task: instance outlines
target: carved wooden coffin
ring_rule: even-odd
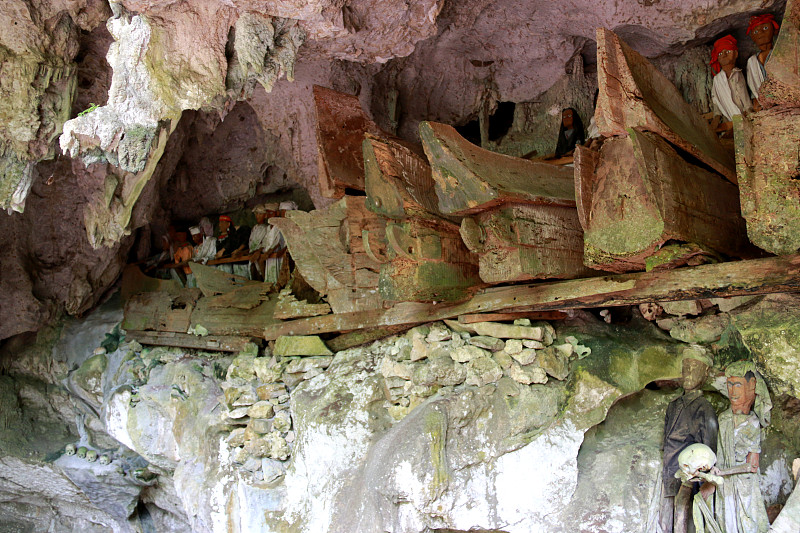
[[[389,220],[386,226],[385,241],[387,245],[387,255],[381,268],[379,286],[382,297],[390,301],[454,301],[466,298],[482,284],[478,276],[478,257],[467,249],[460,237],[458,224],[442,216],[439,210],[430,166],[417,149],[397,140],[368,135],[363,144],[366,175],[367,207],[376,214]]]
[[[747,232],[752,243],[766,251],[777,254],[795,253],[800,247],[800,107],[774,107],[768,110],[752,114],[748,118],[734,117],[734,124],[737,166],[741,199],[742,214],[747,222]]]
[[[800,106],[800,56],[797,52],[800,48],[800,3],[796,0],[788,0],[779,32],[776,37],[773,50],[768,60],[764,65],[768,76],[759,91],[759,100],[763,106],[778,105]]]
[[[285,217],[272,218],[268,221],[280,229],[296,266],[308,284],[327,299],[334,313],[340,313],[381,308],[383,302],[378,292],[378,274],[381,265],[378,259],[385,258],[384,221],[364,208],[365,197],[346,196],[328,208],[309,212],[297,211],[287,212]]]
[[[734,256],[746,253],[749,248],[744,223],[739,211],[738,189],[720,176],[684,160],[673,147],[656,134],[629,129],[629,136],[606,139],[598,153],[582,146],[576,152],[575,184],[579,218],[584,230],[584,261],[589,267],[616,272],[645,270],[645,261],[665,243],[672,240],[697,244],[708,249]]]
[[[699,113],[686,103],[677,88],[645,58],[633,50],[611,31],[599,27],[597,35],[598,73],[599,93],[595,116],[600,133],[607,137],[627,135],[627,128],[636,127],[659,134],[667,140],[700,160],[732,182],[736,183],[734,155],[720,143],[719,139]]]
[[[574,207],[573,169],[499,154],[476,146],[459,135],[451,126],[423,121],[420,125],[420,134],[425,152],[431,165],[440,212],[450,215],[467,215],[509,202],[517,203],[546,204]]]
[[[452,127],[434,123],[421,123],[420,130],[426,153],[431,163],[440,208],[444,213],[469,214],[461,223],[460,233],[468,248],[479,255],[480,278],[487,283],[495,283],[548,278],[574,278],[592,274],[583,261],[583,237],[575,206],[573,169],[502,155],[477,147],[459,135]]]
[[[317,137],[319,156],[319,176],[321,193],[326,198],[342,198],[345,194],[346,189],[364,191],[364,171],[361,144],[365,133],[378,134],[382,132],[363,110],[357,97],[315,85],[313,90],[317,116]]]
[[[403,301],[429,302],[434,301],[457,301],[467,298],[479,288],[481,283],[478,273],[478,258],[466,248],[461,239],[458,226],[445,220],[436,222],[419,218],[407,219],[388,222],[386,227],[387,261],[381,268],[379,285],[381,294],[386,300],[398,302]]]
[[[508,204],[492,208],[462,220],[460,231],[463,240],[469,249],[480,256],[480,278],[487,283],[493,283],[552,278],[562,279],[591,276],[594,272],[583,264],[583,232],[575,208],[553,205]]]

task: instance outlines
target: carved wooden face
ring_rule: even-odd
[[[230,226],[230,222],[226,220],[219,220],[219,230],[221,234],[227,233],[228,230]]]
[[[682,385],[684,389],[688,391],[697,389],[704,383],[708,370],[708,366],[699,360],[690,358],[685,358],[682,363]]]
[[[747,379],[743,377],[736,377],[732,376],[727,378],[727,388],[732,411],[736,414],[749,414],[754,403],[755,397],[756,378]]]
[[[719,65],[723,67],[730,65],[735,65],[736,61],[738,58],[738,51],[734,50],[726,50],[719,51],[718,58]]]
[[[573,116],[573,112],[570,108],[562,112],[562,124],[565,129],[572,129],[574,121]]]
[[[773,42],[773,40],[775,29],[772,23],[764,23],[754,28],[750,33],[750,36],[754,43],[758,46]]]

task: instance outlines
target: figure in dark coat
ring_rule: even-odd
[[[562,110],[562,120],[559,132],[555,154],[556,158],[565,157],[573,152],[577,144],[583,144],[585,140],[584,126],[580,117],[575,109],[570,107]]]

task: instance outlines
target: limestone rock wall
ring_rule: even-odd
[[[23,503],[0,503],[6,525],[21,528],[55,522],[62,529],[131,531],[144,527],[200,531],[383,531],[426,532],[434,530],[649,532],[659,482],[661,438],[665,408],[680,390],[646,385],[666,382],[679,376],[681,343],[638,317],[626,325],[608,325],[583,312],[554,328],[547,323],[457,325],[438,323],[417,327],[404,334],[332,355],[284,356],[252,346],[237,355],[225,355],[141,346],[115,330],[120,305],[113,299],[86,320],[71,320],[30,344],[2,349],[6,375],[0,381],[2,409],[0,471],[5,492]],[[774,425],[765,431],[761,486],[768,504],[784,502],[792,488],[787,468],[796,454],[797,399],[775,391]],[[739,320],[751,313],[780,316],[780,305],[765,298],[730,311]],[[775,333],[769,326],[752,326],[742,338]],[[728,403],[711,387],[706,397],[721,410]],[[37,507],[34,495],[43,491],[52,498],[48,507]],[[37,481],[24,490],[15,488],[23,476]],[[706,319],[674,314],[681,323]],[[786,374],[775,368],[770,384]]]

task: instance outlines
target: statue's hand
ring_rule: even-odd
[[[716,490],[716,484],[709,482],[705,482],[700,487],[699,491],[702,497],[707,500]]]

